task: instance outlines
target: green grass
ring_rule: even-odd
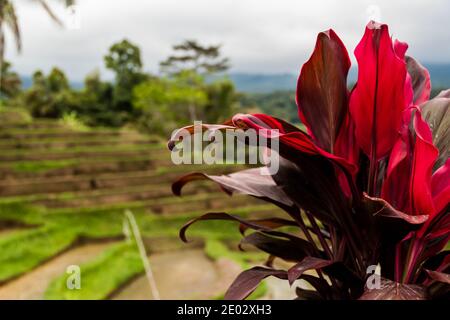
[[[11,122],[15,123],[24,124],[30,123],[32,122],[32,118],[28,111],[22,108],[13,108],[6,106],[2,104],[2,106],[0,109],[0,118],[1,122]]]
[[[66,283],[69,275],[65,274],[52,281],[45,294],[45,299],[60,300],[93,300],[104,299],[111,295],[117,288],[124,284],[132,278],[144,271],[144,267],[135,243],[127,243],[123,242],[108,249],[102,254],[94,260],[80,266],[81,282],[81,288],[77,290],[73,290],[67,289]]]
[[[88,239],[102,239],[121,236],[123,231],[122,227],[123,219],[123,209],[112,209],[101,211],[91,209],[81,213],[78,209],[64,210],[47,210],[43,208],[28,206],[18,203],[0,204],[0,220],[14,220],[29,224],[39,226],[33,229],[26,229],[0,238],[0,282],[10,279],[30,270],[69,247],[79,238]],[[191,219],[198,216],[198,211],[174,216],[160,216],[146,213],[143,209],[133,210],[143,236],[148,238],[157,237],[177,238],[181,226]],[[224,221],[205,221],[192,225],[187,234],[189,240],[200,239],[227,241],[236,241],[241,238],[236,223]],[[259,206],[232,210],[230,212],[244,216],[264,207]],[[240,252],[235,254],[232,259],[244,259]]]
[[[43,227],[36,230],[25,231],[19,232],[4,238],[0,238],[0,282],[10,279],[32,269],[44,261],[67,248],[72,244],[76,237],[75,233],[70,231],[70,229],[66,229]]]
[[[91,130],[91,128],[85,125],[79,117],[78,117],[76,112],[68,112],[70,113],[65,113],[59,121],[62,125],[67,127],[73,130],[82,132],[86,132]]]
[[[112,146],[111,144],[105,143],[105,145],[89,146],[82,146],[66,148],[51,148],[43,150],[38,150],[32,154],[56,154],[91,153],[108,153],[115,152],[138,151],[157,151],[161,153],[161,157],[166,156],[166,157],[170,156],[169,151],[164,146],[149,142],[140,144],[122,144],[117,142]],[[3,150],[8,152],[8,155],[26,155],[30,154],[31,150],[21,149],[16,149],[14,148],[9,150]]]
[[[37,206],[32,206],[19,202],[13,202],[9,203],[0,203],[0,221],[14,221],[25,224],[34,225],[43,223],[43,216],[46,212],[45,208]]]
[[[124,203],[119,203],[115,205],[108,204],[87,208],[86,209],[80,208],[78,209],[80,212],[84,210],[95,211],[114,208],[115,209],[129,209],[140,208],[145,206],[158,205],[158,206],[174,204],[200,201],[218,199],[227,199],[225,194],[221,192],[213,192],[209,193],[205,193],[184,196],[182,197],[176,197],[171,195],[163,197],[155,198],[145,201],[132,201]],[[0,200],[0,204],[24,203],[42,200],[45,198],[42,194],[33,194],[35,195],[4,197]],[[73,193],[63,193],[62,195],[58,195],[53,199],[60,200],[69,200],[73,199]],[[72,208],[68,209],[72,211]]]
[[[12,169],[17,172],[40,172],[52,170],[73,166],[80,162],[79,160],[70,159],[66,160],[52,160],[30,161],[22,161],[24,162],[17,161],[12,165]]]
[[[0,168],[10,168],[17,172],[40,172],[52,170],[62,168],[72,167],[80,165],[100,163],[117,163],[139,161],[148,161],[150,160],[148,156],[144,157],[143,156],[139,157],[126,157],[120,158],[114,157],[110,158],[106,157],[105,158],[79,159],[47,160],[32,160],[16,161],[11,164],[1,164]]]
[[[82,132],[73,130],[69,127],[65,126],[60,127],[40,128],[10,128],[0,133],[0,135],[6,134],[9,136],[13,137],[16,135],[20,135],[25,134],[28,136],[44,134],[54,135],[65,134],[79,134],[83,135],[86,134],[89,136],[96,133],[102,134],[106,134],[117,135],[125,131],[119,129],[109,128],[94,128],[90,131]]]
[[[13,147],[17,145],[25,145],[30,147],[35,147],[44,144],[65,144],[63,145],[72,144],[81,144],[90,142],[94,142],[96,143],[101,142],[105,145],[122,142],[137,141],[147,141],[154,140],[161,141],[161,139],[156,137],[140,136],[130,137],[130,138],[122,136],[104,137],[88,137],[82,136],[80,137],[67,137],[63,140],[59,140],[52,137],[34,138],[30,137],[25,140],[21,139],[0,139],[0,147],[4,148],[7,147]],[[162,141],[161,143],[156,143],[155,148],[163,147],[165,145]]]
[[[203,164],[197,165],[172,165],[170,161],[170,155],[163,153],[151,158],[151,154],[144,156],[132,156],[112,157],[107,154],[103,157],[87,158],[89,157],[57,160],[18,160],[11,163],[0,163],[0,169],[11,169],[17,172],[34,172],[39,173],[61,168],[65,168],[83,165],[101,163],[122,163],[157,160],[158,161],[167,161],[167,165],[158,164],[158,166],[153,172],[158,175],[162,175],[170,173],[195,171],[212,170],[231,168],[236,171],[246,168],[244,165],[228,164],[223,164],[207,165]],[[138,151],[147,151],[146,149]]]

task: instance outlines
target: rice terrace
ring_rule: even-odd
[[[221,296],[243,266],[265,259],[256,252],[242,253],[237,250],[237,243],[240,238],[239,232],[234,228],[230,231],[213,222],[206,222],[190,230],[189,237],[197,240],[187,248],[178,238],[178,231],[185,222],[205,211],[227,211],[246,216],[256,212],[263,215],[277,210],[271,206],[244,196],[228,198],[213,185],[207,184],[186,190],[183,198],[172,197],[171,182],[184,172],[206,170],[210,173],[225,173],[228,169],[204,167],[197,165],[175,167],[171,162],[165,141],[157,137],[145,136],[132,131],[118,130],[101,130],[77,131],[54,120],[43,119],[32,120],[19,112],[2,111],[0,115],[2,125],[0,131],[0,174],[2,178],[0,186],[1,203],[0,260],[2,265],[0,275],[0,299],[152,299],[144,273],[144,269],[134,240],[127,240],[123,230],[125,209],[132,210],[141,228],[145,243],[163,298],[170,299],[213,298]],[[80,265],[83,276],[81,292],[66,289],[67,265]],[[184,261],[172,270],[174,261]],[[178,272],[180,277],[173,276]]]

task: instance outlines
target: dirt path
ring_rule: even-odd
[[[44,293],[52,279],[63,274],[66,270],[67,266],[72,265],[78,265],[86,262],[92,259],[103,251],[112,244],[111,241],[110,243],[90,244],[81,246],[71,250],[41,265],[32,271],[0,287],[0,300],[16,299],[19,300],[32,300],[43,299]]]
[[[224,293],[227,288],[235,278],[240,271],[240,267],[232,261],[225,259],[220,259],[215,262],[207,258],[202,250],[195,249],[154,254],[150,257],[150,261],[159,291],[162,299],[211,299]],[[123,300],[128,299],[137,300],[152,299],[150,288],[145,276],[141,276],[133,281],[114,296],[113,299],[118,300]]]

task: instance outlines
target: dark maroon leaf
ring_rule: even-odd
[[[324,278],[319,278],[315,276],[304,274],[299,278],[310,284],[320,295],[323,299],[330,299],[332,295],[332,289],[328,283]]]
[[[421,110],[423,118],[429,125],[433,135],[433,144],[439,149],[439,156],[434,166],[434,170],[442,166],[449,157],[450,143],[450,90],[448,94],[445,92],[441,95],[421,105]]]
[[[216,176],[199,173],[192,173],[179,178],[172,186],[172,190],[175,195],[180,195],[183,186],[192,181],[209,179],[220,185],[223,190],[229,194],[236,192],[260,198],[271,200],[272,202],[279,203],[286,206],[292,206],[293,202],[274,181],[271,175],[262,175],[260,170],[267,170],[267,168],[254,168],[241,171],[227,175]]]
[[[234,281],[227,291],[225,295],[225,300],[240,300],[244,299],[250,295],[257,287],[261,281],[270,276],[274,276],[280,279],[287,279],[287,275],[285,271],[266,268],[260,267],[255,267],[241,273]]]
[[[273,175],[273,179],[279,186],[295,203],[300,208],[311,213],[320,220],[331,225],[335,224],[341,213],[343,211],[339,204],[345,205],[332,165],[327,161],[315,156],[311,156],[293,153],[291,156],[294,161],[288,160],[280,156],[279,169],[277,173]]]
[[[298,279],[305,271],[313,269],[320,269],[324,267],[328,266],[334,262],[331,261],[317,258],[308,256],[301,261],[296,264],[288,270],[288,280],[291,285],[292,285],[294,281]]]
[[[332,29],[327,31],[319,33],[314,51],[309,60],[303,65],[297,85],[297,101],[300,119],[307,127],[319,147],[333,154],[333,148],[340,128],[343,120],[348,112],[348,104],[347,75],[351,63],[344,45]]]
[[[428,70],[413,58],[409,56],[405,56],[405,60],[407,65],[407,69],[410,76],[414,94],[413,101],[416,106],[428,100],[430,95],[431,88],[431,84],[430,77]]]
[[[364,286],[365,269],[363,275],[357,274],[355,273],[354,269],[350,269],[351,263],[344,264],[342,261],[338,261],[323,268],[322,271],[330,277],[338,281],[340,281],[341,285],[339,288],[334,288],[341,292],[336,293],[342,297],[355,299],[362,295],[363,290]],[[306,275],[302,275],[301,279],[302,278]]]
[[[435,281],[428,285],[427,288],[427,292],[429,299],[433,300],[437,300],[450,301],[450,285],[447,284],[442,282]]]
[[[265,227],[265,228],[270,229],[275,229],[286,226],[297,226],[298,228],[298,224],[294,221],[276,217],[272,218],[248,220],[248,222],[254,224]],[[239,229],[242,235],[245,235],[245,231],[250,228],[249,226],[245,224],[240,224]]]
[[[428,259],[427,260],[423,265],[424,269],[435,270],[439,271],[446,270],[448,267],[450,270],[450,250],[444,250],[435,255],[434,255]]]
[[[296,288],[297,300],[322,300],[324,299],[319,292],[316,291],[303,289],[299,287]]]
[[[450,274],[445,273],[436,271],[428,270],[426,270],[427,274],[434,280],[448,284],[450,284]]]
[[[250,244],[267,253],[287,261],[297,262],[301,260],[306,256],[314,254],[314,247],[308,242],[302,239],[285,233],[277,232],[269,232],[255,232],[245,237],[241,240],[240,247],[244,244]]]
[[[254,222],[256,221],[246,220],[238,216],[229,214],[222,212],[214,212],[210,213],[207,213],[197,218],[195,218],[186,223],[179,231],[179,235],[183,242],[187,242],[186,233],[187,229],[193,224],[199,221],[214,220],[222,220],[235,221],[247,227],[255,230],[271,232],[272,228],[267,226],[262,223]]]
[[[283,190],[295,203],[298,207],[309,213],[324,225],[331,226],[342,234],[345,234],[352,238],[352,245],[355,255],[360,253],[363,246],[369,245],[364,236],[365,232],[364,229],[369,227],[370,220],[364,212],[358,214],[354,214],[349,205],[348,199],[344,196],[337,178],[335,170],[329,161],[319,157],[297,153],[292,153],[289,160],[280,156],[279,167],[278,171],[273,177],[275,181]]]

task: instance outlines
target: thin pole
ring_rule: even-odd
[[[158,291],[154,276],[151,267],[150,263],[148,259],[144,244],[141,236],[140,231],[133,214],[130,210],[125,210],[125,214],[130,224],[137,246],[139,250],[140,256],[143,263],[147,279],[150,286],[151,292],[154,300],[161,300],[159,291]]]

